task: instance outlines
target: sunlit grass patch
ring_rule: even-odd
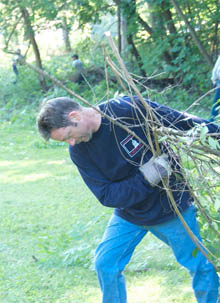
[[[0,258],[0,303],[96,303],[101,302],[101,294],[93,265],[94,251],[101,239],[108,220],[112,212],[110,208],[103,207],[94,197],[83,182],[77,170],[71,162],[68,153],[68,147],[64,145],[51,148],[40,148],[36,143],[38,135],[34,134],[31,127],[24,130],[17,128],[12,129],[10,124],[8,129],[5,125],[2,137],[3,147],[0,156],[0,223],[1,235]],[[125,271],[128,289],[128,303],[193,303],[191,280],[187,272],[177,264],[170,249],[149,233],[137,248],[130,262]]]

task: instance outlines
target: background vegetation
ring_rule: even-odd
[[[20,48],[27,62],[47,72],[61,81],[69,88],[94,104],[113,97],[115,93],[125,93],[115,80],[114,75],[106,63],[106,52],[112,56],[104,35],[105,31],[110,30],[128,70],[136,80],[139,88],[144,96],[177,109],[186,110],[190,107],[189,112],[204,118],[209,118],[213,95],[210,78],[213,64],[217,58],[219,47],[219,0],[196,1],[188,0],[172,1],[164,0],[132,1],[122,0],[108,1],[82,0],[74,1],[9,0],[0,2],[1,53],[0,74],[0,125],[1,143],[0,166],[0,197],[1,231],[2,235],[0,253],[0,301],[6,303],[19,302],[91,302],[100,301],[100,293],[92,265],[93,252],[102,235],[103,230],[111,211],[100,206],[84,185],[68,157],[66,145],[53,142],[46,144],[37,135],[35,125],[36,114],[42,101],[54,97],[68,95],[66,91],[57,86],[50,79],[40,76],[27,65],[18,65],[19,73],[17,84],[13,83],[15,79],[11,66],[11,61],[16,49]],[[186,272],[178,266],[167,248],[150,236],[139,247],[126,271],[129,293],[129,302],[136,303],[149,302],[193,302],[190,280]],[[201,215],[200,220],[203,236],[215,254],[219,256],[219,239]],[[71,64],[72,53],[78,53],[85,66],[85,81],[80,85],[74,81],[74,71]],[[215,228],[220,231],[219,205],[211,203],[205,206],[215,219]],[[202,201],[207,201],[208,193],[200,189]],[[219,181],[216,179],[216,188],[219,189]],[[207,178],[214,178],[211,174]],[[197,99],[196,105],[192,106]]]

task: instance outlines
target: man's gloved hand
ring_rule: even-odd
[[[168,155],[164,154],[162,154],[162,155],[155,158],[153,157],[146,163],[144,164],[139,168],[140,170],[143,174],[146,180],[154,186],[158,184],[162,179],[170,176],[171,174],[171,169],[168,158]]]

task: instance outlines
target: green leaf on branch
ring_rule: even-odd
[[[216,199],[215,203],[215,207],[217,211],[220,209],[220,200],[218,199]]]
[[[168,138],[168,136],[166,135],[164,136],[160,138],[159,138],[158,142],[159,140],[159,143],[166,141]]]
[[[198,252],[198,248],[197,247],[193,250],[192,255],[195,259],[196,257]]]
[[[203,126],[200,131],[200,139],[203,144],[205,143],[207,132],[208,134],[208,127],[207,126]]]
[[[220,147],[219,142],[211,137],[209,137],[208,140],[209,146],[213,149],[218,149]]]

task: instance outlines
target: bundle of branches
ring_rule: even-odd
[[[105,33],[119,64],[119,69],[107,55],[107,60],[121,85],[131,96],[133,91],[142,102],[148,115],[144,118],[146,122],[144,126],[147,138],[150,144],[153,155],[157,156],[161,154],[161,143],[165,142],[169,150],[170,157],[177,157],[178,161],[178,170],[181,169],[181,173],[184,177],[187,189],[188,187],[201,214],[200,219],[201,224],[206,234],[206,248],[193,234],[187,225],[178,209],[167,181],[163,179],[163,186],[166,190],[167,194],[172,205],[177,214],[184,225],[187,231],[199,250],[211,261],[218,271],[220,270],[220,253],[218,249],[220,242],[220,216],[218,211],[220,208],[220,195],[219,190],[220,184],[219,180],[220,172],[219,163],[220,149],[220,145],[215,136],[219,138],[219,134],[209,134],[207,126],[198,124],[188,131],[180,131],[175,129],[175,126],[166,127],[161,124],[160,120],[152,107],[148,106],[137,87],[134,80],[128,72],[109,33]],[[154,140],[154,145],[151,138],[151,134],[153,134]]]
[[[186,186],[190,191],[199,211],[199,220],[203,235],[205,245],[197,238],[193,234],[178,209],[167,180],[163,180],[163,187],[165,189],[174,210],[179,217],[187,231],[199,250],[204,254],[215,267],[217,271],[220,271],[220,250],[216,248],[220,247],[220,184],[219,180],[220,172],[219,163],[220,149],[220,145],[216,138],[220,134],[208,134],[208,128],[204,125],[196,125],[188,131],[181,131],[171,127],[165,127],[160,121],[153,108],[148,105],[142,96],[136,85],[134,80],[131,75],[127,70],[109,33],[105,33],[117,62],[115,64],[109,55],[105,53],[107,63],[111,68],[115,75],[123,90],[132,100],[134,93],[139,99],[145,108],[147,115],[145,118],[146,123],[143,125],[153,156],[157,156],[161,154],[161,145],[165,143],[170,157],[177,157],[178,161],[178,169],[184,177],[184,181]],[[27,63],[26,64],[43,76],[49,78],[57,85],[79,100],[85,105],[92,107],[98,111],[97,107],[93,105],[82,97],[63,85],[61,82],[42,70]],[[128,126],[123,124],[119,119],[114,119],[103,112],[100,113],[107,118],[114,124],[124,129],[130,134],[135,137],[146,146],[146,145]],[[137,111],[141,112],[134,101],[133,105]],[[108,82],[108,76],[106,72],[106,79]]]

